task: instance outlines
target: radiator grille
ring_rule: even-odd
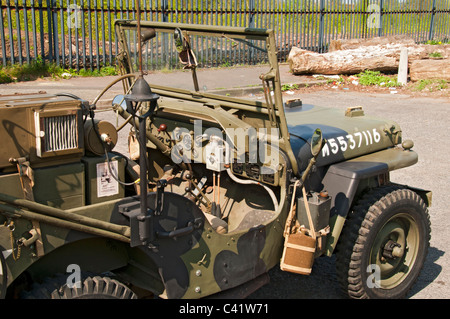
[[[77,119],[77,115],[63,115],[65,116],[43,117],[44,139],[43,148],[44,152],[60,151],[74,149],[78,148]]]

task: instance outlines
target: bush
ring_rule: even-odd
[[[2,69],[0,69],[0,84],[9,83],[13,82],[14,81],[12,77]]]
[[[28,64],[9,66],[0,68],[0,84],[5,83],[36,80],[36,79],[44,77],[61,78],[69,78],[73,76],[91,77],[102,76],[109,76],[118,74],[116,67],[112,66],[108,66],[102,67],[99,71],[98,69],[90,70],[82,69],[78,71],[71,69],[64,69],[55,64],[45,64],[41,57]]]
[[[362,85],[376,85],[388,87],[394,87],[399,86],[397,79],[382,75],[379,71],[373,71],[367,70],[365,71],[360,73],[356,75],[359,79],[359,83]]]

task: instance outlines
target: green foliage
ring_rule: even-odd
[[[295,84],[283,84],[281,88],[282,91],[285,92],[283,91],[295,90],[299,89],[299,85]]]
[[[360,73],[356,75],[359,79],[359,83],[362,85],[366,85],[368,86],[375,85],[389,87],[394,87],[399,86],[399,84],[395,78],[391,78],[387,76],[383,75],[378,71],[374,71],[366,70],[365,71]]]
[[[65,70],[64,71],[72,76],[89,77],[95,77],[108,76],[117,75],[118,73],[116,68],[112,66],[106,66],[99,69],[89,70],[91,69],[81,69],[78,71],[73,69],[69,69]]]
[[[37,60],[30,63],[21,65],[17,64],[13,66],[1,67],[0,70],[0,84],[7,83],[25,81],[30,81],[45,77],[51,77],[55,79],[62,78],[69,78],[78,76],[85,77],[91,77],[110,76],[119,74],[115,66],[106,66],[99,69],[90,70],[82,69],[78,71],[74,69],[64,69],[55,64],[44,63],[43,59],[40,56]]]
[[[6,83],[10,83],[14,81],[13,79],[5,70],[1,69],[0,70],[0,84]]]
[[[48,65],[44,63],[42,59],[38,57],[38,59],[28,64],[18,65],[11,67],[5,68],[5,71],[16,81],[26,81],[35,80],[40,77],[49,76],[55,70]]]
[[[430,53],[429,56],[432,57],[437,58],[441,58],[443,57],[441,53],[439,52],[432,52],[434,53]]]
[[[418,91],[422,91],[426,89],[430,92],[432,92],[438,90],[443,90],[448,88],[448,84],[445,80],[441,79],[423,79],[418,82],[414,88],[414,90]]]
[[[435,40],[429,40],[425,43],[431,45],[435,45],[448,44],[450,44],[450,40],[445,41]]]

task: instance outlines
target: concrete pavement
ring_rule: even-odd
[[[227,95],[227,94],[235,96],[261,92],[262,88],[262,83],[258,76],[269,71],[268,65],[259,65],[257,66],[233,67],[227,68],[199,69],[197,73],[200,91],[207,91]],[[107,76],[103,77],[74,77],[70,79],[54,79],[50,78],[40,79],[33,81],[4,84],[0,84],[0,94],[4,95],[20,93],[35,93],[41,91],[51,94],[56,93],[66,92],[74,94],[86,100],[93,101],[98,94],[110,83],[118,77],[115,76]],[[164,85],[183,89],[194,90],[191,72],[190,70],[176,70],[172,71],[153,71],[145,76],[150,85],[155,84]],[[296,76],[291,73],[288,64],[281,64],[279,68],[281,80],[282,84],[296,84],[300,86],[319,82],[309,76]],[[123,93],[120,82],[109,90],[102,100],[110,100],[117,94]]]

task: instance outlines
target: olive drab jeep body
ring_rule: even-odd
[[[268,271],[275,266],[299,274],[310,274],[315,258],[337,255],[337,274],[344,290],[350,297],[402,298],[414,283],[423,264],[429,244],[430,228],[427,206],[431,203],[431,192],[391,183],[389,177],[390,171],[413,165],[419,160],[411,141],[403,141],[401,128],[396,122],[368,117],[360,106],[341,110],[302,105],[297,101],[283,101],[277,61],[275,34],[272,30],[117,20],[115,25],[120,51],[116,54],[121,73],[92,103],[70,93],[0,96],[0,198],[1,298],[64,298],[91,297],[135,298],[151,295],[163,298],[201,298],[214,295],[244,297],[268,282]],[[263,56],[268,71],[260,76],[265,100],[247,100],[200,91],[198,68],[207,57],[207,48],[223,42],[242,47],[242,55]],[[192,90],[172,88],[169,83],[152,83],[151,74],[143,74],[150,58],[163,58],[161,49],[170,50],[193,79]],[[97,103],[115,83],[124,87],[124,93],[113,99],[112,110],[124,118],[124,124],[119,127],[96,117]],[[117,132],[125,127],[131,129],[128,141],[120,141]],[[113,150],[118,143],[127,144],[131,153],[124,155]],[[76,289],[75,270],[79,272],[80,288]],[[371,265],[377,272],[367,272]],[[224,49],[223,56],[233,55]]]

